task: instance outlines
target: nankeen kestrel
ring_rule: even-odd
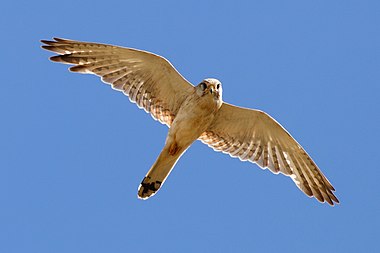
[[[221,81],[211,78],[206,79],[194,86],[178,73],[174,67],[165,58],[145,51],[109,45],[54,38],[54,41],[42,40],[43,48],[59,54],[50,58],[53,62],[58,62],[75,65],[69,68],[74,72],[94,74],[101,77],[102,81],[111,85],[113,89],[121,91],[140,108],[151,114],[153,118],[167,125],[169,129],[164,148],[138,188],[138,198],[146,199],[154,195],[163,184],[178,160],[194,141],[198,139],[216,151],[226,153],[241,160],[256,163],[263,169],[267,168],[275,174],[281,173],[291,178],[299,188],[309,197],[313,196],[321,202],[327,202],[331,205],[340,202],[334,194],[335,190],[328,180],[301,146],[283,127],[267,114],[261,111],[239,107],[223,102]]]

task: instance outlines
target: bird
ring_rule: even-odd
[[[291,178],[298,188],[308,196],[316,198],[320,202],[332,205],[340,203],[338,199],[334,194],[335,189],[316,164],[299,143],[291,136],[289,132],[274,119],[263,111],[236,106],[223,101],[222,96],[222,85],[220,81],[214,78],[206,78],[196,85],[192,84],[183,77],[168,60],[161,56],[143,50],[91,42],[85,42],[59,38],[53,38],[53,40],[41,40],[43,49],[57,53],[49,59],[54,62],[73,65],[68,69],[73,72],[98,75],[104,83],[128,96],[129,100],[148,113],[156,120],[169,127],[168,132],[163,149],[154,163],[143,179],[138,188],[138,198],[147,199],[155,195],[165,182],[177,162],[194,141],[199,140],[216,151],[225,153],[244,161],[249,161],[256,164],[263,169],[268,169],[275,174],[282,174]]]

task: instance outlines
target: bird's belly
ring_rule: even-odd
[[[214,105],[206,106],[201,103],[190,103],[181,108],[178,113],[169,130],[168,141],[175,141],[179,146],[186,147],[198,138],[208,127],[211,123],[214,118],[216,107],[214,109]]]
[[[200,115],[192,117],[189,115],[187,115],[191,117],[186,117],[182,119],[180,118],[174,121],[169,131],[169,135],[170,133],[180,145],[186,145],[190,144],[200,136],[207,128],[210,124],[213,118],[213,115],[208,115],[206,116]]]

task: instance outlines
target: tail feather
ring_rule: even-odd
[[[177,154],[171,155],[168,149],[164,148],[154,164],[153,165],[141,183],[138,189],[138,197],[141,199],[147,199],[155,194],[161,187],[172,170],[182,153],[178,152]]]

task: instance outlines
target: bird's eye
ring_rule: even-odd
[[[200,85],[202,90],[204,91],[207,87],[208,86],[204,83],[200,83],[202,84]]]
[[[220,84],[217,84],[217,87],[215,88],[219,89],[220,88]]]

